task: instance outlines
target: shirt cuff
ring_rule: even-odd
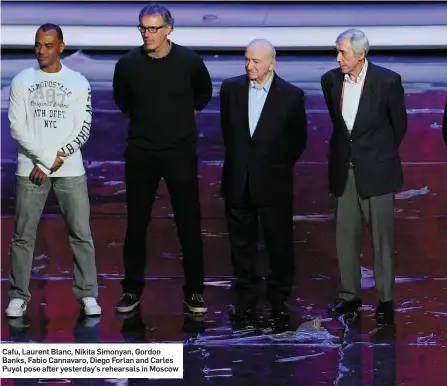
[[[56,159],[57,151],[56,152],[50,151],[44,151],[42,155],[38,160],[45,168],[49,170],[53,165]]]
[[[48,176],[50,173],[51,175],[51,171],[41,164],[38,163],[37,166]]]

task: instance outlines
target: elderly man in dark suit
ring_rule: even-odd
[[[328,160],[330,190],[337,199],[336,210],[337,218],[336,241],[342,286],[340,296],[330,310],[334,313],[348,313],[354,311],[361,306],[361,271],[360,264],[362,215],[369,224],[372,234],[374,253],[374,269],[376,288],[381,299],[376,311],[376,318],[379,324],[394,324],[394,192],[403,185],[403,176],[399,148],[407,129],[407,117],[401,75],[374,64],[366,59],[369,48],[368,39],[362,31],[350,29],[340,34],[336,41],[338,68],[330,71],[322,76],[321,83],[324,96],[333,125],[333,132],[330,142]]]
[[[266,247],[270,256],[270,274],[267,278],[267,297],[272,306],[272,318],[288,314],[285,302],[291,292],[294,276],[293,225],[293,166],[305,149],[307,138],[307,125],[303,91],[279,77],[274,71],[275,63],[275,48],[266,40],[255,40],[246,48],[245,61],[246,74],[225,80],[220,90],[221,112],[221,125],[225,148],[225,159],[223,169],[221,191],[225,201],[233,267],[237,281],[235,286],[238,297],[237,307],[232,315],[236,318],[249,318],[254,315],[258,299],[259,276],[256,271],[258,232],[258,218],[264,232]]]

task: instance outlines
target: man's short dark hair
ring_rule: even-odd
[[[173,31],[174,27],[174,19],[171,14],[168,8],[165,6],[161,4],[155,3],[151,3],[153,4],[146,5],[140,12],[139,17],[140,23],[142,18],[143,17],[147,15],[154,15],[156,14],[161,15],[166,25],[171,25]]]
[[[63,42],[63,34],[62,30],[58,25],[50,23],[46,23],[46,24],[41,25],[36,32],[36,35],[41,32],[45,32],[53,30],[56,31],[58,38],[61,41],[59,42]]]

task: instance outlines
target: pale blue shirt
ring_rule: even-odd
[[[263,87],[258,87],[254,81],[250,81],[249,92],[249,127],[251,136],[253,136],[255,130],[264,106],[268,93],[272,83],[273,77],[273,72],[270,77],[266,83]]]

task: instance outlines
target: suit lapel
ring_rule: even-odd
[[[248,136],[250,136],[249,119],[249,79],[246,75],[241,82],[238,92],[238,104],[240,108],[241,117],[242,119],[243,125]]]
[[[359,128],[364,126],[365,119],[369,119],[369,108],[371,99],[374,95],[376,90],[375,86],[376,82],[374,80],[375,76],[374,65],[369,61],[362,92],[360,97],[359,104],[351,135],[355,135],[359,130]],[[343,90],[344,76],[342,72],[337,72],[333,88],[333,101],[337,115],[341,125],[349,136],[349,133],[342,115],[342,103],[341,105]]]
[[[333,89],[333,93],[335,109],[341,114],[341,100],[343,91],[344,75],[344,74],[339,71],[339,72],[336,73],[336,78],[335,83]]]
[[[343,129],[344,129],[345,133],[349,135],[349,132],[346,125],[342,115],[342,99],[344,79],[344,74],[339,70],[336,74],[336,78],[334,83],[332,96],[333,96],[334,111],[335,111],[340,124]]]
[[[275,95],[278,91],[278,77],[274,72],[271,85],[268,93],[262,110],[256,127],[252,137],[258,136],[262,133],[265,122],[270,122],[269,117],[274,110],[275,104]]]
[[[370,113],[369,108],[371,105],[371,100],[375,93],[375,85],[377,84],[374,80],[375,74],[374,69],[374,65],[369,61],[367,72],[366,74],[362,93],[360,97],[359,104],[356,116],[353,127],[352,132],[354,134],[359,131],[359,128],[364,127],[363,123],[370,118]]]

